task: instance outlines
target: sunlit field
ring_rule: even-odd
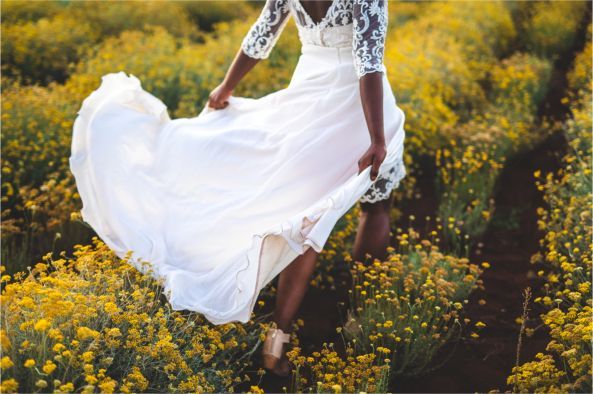
[[[341,218],[321,254],[294,328],[288,355],[294,366],[291,377],[282,380],[261,369],[260,351],[275,303],[276,278],[262,291],[250,322],[214,326],[198,313],[171,310],[159,283],[115,255],[80,217],[82,204],[68,163],[73,123],[83,99],[99,86],[103,74],[122,71],[139,77],[144,88],[166,103],[171,118],[198,116],[210,92],[220,82],[263,3],[251,1],[1,1],[1,290],[1,392],[567,392],[591,392],[592,366],[592,46],[591,1],[389,1],[389,25],[384,60],[397,102],[406,114],[406,176],[394,192],[391,245],[386,260],[353,261],[351,254],[360,208],[358,204]],[[259,97],[287,86],[300,53],[300,42],[292,19],[268,59],[259,63],[236,88],[234,96]]]

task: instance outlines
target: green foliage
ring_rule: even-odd
[[[525,33],[525,43],[528,50],[540,56],[555,60],[565,54],[573,46],[576,35],[585,15],[586,8],[591,6],[590,1],[536,1],[533,5],[530,11],[530,18],[523,21],[523,29]]]
[[[391,361],[391,374],[395,376],[421,374],[427,371],[435,354],[445,343],[459,334],[463,319],[460,314],[470,292],[480,284],[481,269],[464,258],[441,253],[433,243],[426,239],[420,240],[415,232],[399,235],[400,251],[391,250],[389,257],[384,261],[375,261],[371,264],[355,263],[351,270],[354,280],[351,295],[351,315],[356,318],[348,323],[342,331],[360,354],[377,352],[385,354]]]

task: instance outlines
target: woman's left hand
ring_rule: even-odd
[[[380,166],[384,160],[386,156],[387,152],[386,147],[384,143],[373,143],[369,148],[358,161],[359,170],[359,174],[366,168],[369,166],[372,166],[370,174],[371,180],[375,180],[378,174]]]

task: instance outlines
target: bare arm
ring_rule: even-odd
[[[381,164],[385,158],[386,154],[386,148],[384,134],[383,111],[383,75],[380,71],[363,75],[359,81],[360,91],[363,109],[371,140],[371,145],[367,151],[359,161],[359,173],[367,167],[372,166],[370,175],[372,180],[376,179]]]
[[[360,80],[360,96],[362,100],[362,106],[369,131],[371,139],[371,145],[360,160],[358,165],[359,167],[359,173],[370,165],[371,167],[371,179],[376,180],[379,169],[387,153],[387,148],[385,145],[385,134],[383,128],[383,73],[375,72],[363,76]]]
[[[242,41],[241,46],[228,70],[222,83],[211,92],[208,105],[213,108],[218,109],[225,108],[228,104],[228,99],[231,95],[234,89],[241,80],[259,61],[268,57],[271,51],[281,34],[290,16],[289,0],[266,0],[258,18],[252,25]]]
[[[228,99],[237,85],[241,80],[261,59],[253,58],[246,55],[241,48],[239,49],[221,84],[219,85],[210,93],[208,105],[215,109],[221,109],[229,105]]]
[[[359,81],[361,98],[366,121],[368,126],[371,139],[371,143],[384,144],[385,142],[384,138],[383,109],[383,74],[378,72],[364,75]]]
[[[385,70],[383,63],[384,47],[387,28],[387,2],[383,0],[372,1],[368,0],[353,0],[353,51],[356,72],[358,76],[361,100],[371,142],[370,146],[358,162],[360,174],[365,168],[371,166],[370,176],[372,180],[376,179],[380,167],[386,156],[386,146],[384,134],[383,103],[383,78]]]

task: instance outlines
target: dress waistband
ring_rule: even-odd
[[[324,58],[331,60],[337,60],[339,63],[346,62],[352,63],[353,61],[352,46],[344,47],[339,47],[321,46],[307,43],[301,45],[301,51],[302,55],[313,55],[317,57]]]

